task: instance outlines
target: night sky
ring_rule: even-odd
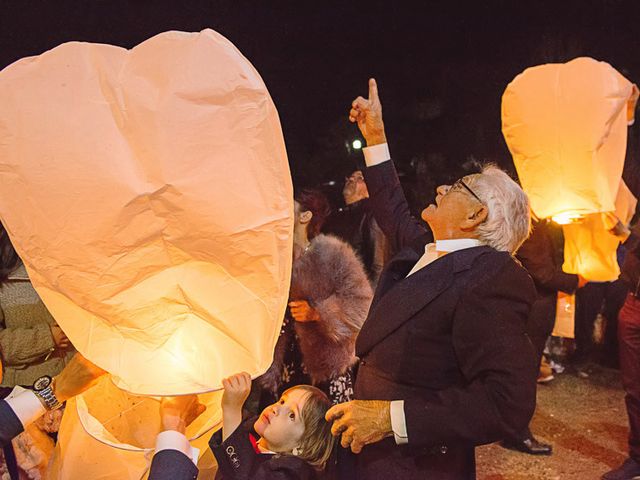
[[[428,201],[433,187],[460,174],[460,166],[470,159],[494,161],[507,168],[513,167],[500,130],[500,97],[509,81],[528,66],[565,60],[584,55],[609,62],[632,81],[640,82],[640,2],[636,0],[472,1],[352,1],[188,0],[178,1],[120,0],[49,1],[37,0],[0,0],[0,69],[22,57],[39,54],[64,42],[74,40],[109,43],[129,48],[158,33],[174,29],[192,32],[211,27],[231,40],[259,70],[279,110],[295,184],[308,185],[338,180],[356,165],[360,155],[348,151],[344,144],[358,136],[357,128],[349,124],[346,116],[351,99],[360,94],[366,95],[367,77],[374,76],[378,79],[391,151],[418,203]]]

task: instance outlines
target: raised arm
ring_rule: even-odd
[[[379,226],[395,247],[399,249],[408,246],[414,246],[418,239],[427,235],[427,229],[415,218],[411,214],[396,172],[388,154],[388,150],[382,115],[382,108],[375,79],[369,79],[369,98],[358,97],[353,101],[349,115],[350,122],[357,124],[367,144],[365,151],[365,157],[368,167],[364,173],[369,193],[369,199],[370,207]]]

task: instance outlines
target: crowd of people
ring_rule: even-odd
[[[640,231],[632,231],[612,217],[612,235],[619,237],[625,251],[620,282],[593,285],[579,275],[562,272],[561,231],[547,220],[534,219],[532,230],[529,202],[521,187],[499,168],[490,165],[437,189],[435,202],[422,210],[422,222],[411,215],[387,145],[380,99],[374,79],[370,80],[368,98],[358,97],[351,106],[348,119],[357,124],[368,146],[364,150],[366,167],[349,175],[344,184],[344,206],[333,210],[320,190],[302,188],[294,197],[293,265],[289,301],[271,368],[255,381],[244,371],[223,380],[222,427],[208,442],[218,464],[217,479],[308,479],[323,478],[394,479],[475,479],[475,446],[502,440],[505,447],[531,454],[552,454],[552,446],[538,441],[528,427],[535,408],[537,383],[550,381],[560,365],[552,338],[558,292],[577,295],[575,371],[586,378],[593,351],[593,324],[603,311],[619,338],[620,364],[630,422],[629,457],[620,467],[604,475],[607,480],[640,478],[640,305],[636,296],[640,282]],[[44,478],[65,401],[91,387],[104,372],[76,352],[36,294],[4,228],[0,232],[0,352],[4,374],[0,394],[0,437],[4,451],[3,473],[10,478]],[[196,395],[164,398],[159,405],[162,424],[149,474],[150,479],[191,479],[199,474],[184,430],[204,409]],[[625,181],[635,195],[640,195],[640,178],[632,167],[625,170]]]

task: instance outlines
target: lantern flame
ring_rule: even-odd
[[[566,211],[552,216],[552,220],[559,225],[565,225],[576,222],[580,221],[583,217],[583,215],[574,211]]]

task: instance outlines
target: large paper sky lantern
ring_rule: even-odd
[[[259,74],[230,42],[217,33],[207,29],[200,33],[167,32],[153,37],[129,51],[120,47],[75,42],[64,44],[37,57],[22,59],[0,72],[0,216],[26,266],[35,289],[78,350],[112,375],[68,406],[51,478],[142,478],[159,427],[158,399],[144,396],[196,393],[209,408],[186,434],[207,446],[203,434],[219,421],[221,378],[243,370],[256,377],[269,368],[287,301],[291,270],[293,195],[286,153],[277,111]]]
[[[221,387],[221,378],[242,370],[258,376],[269,367],[287,300],[291,265],[292,187],[278,113],[259,74],[232,44],[216,32],[206,30],[198,34],[168,32],[153,37],[129,51],[115,46],[72,42],[60,46],[37,57],[22,59],[0,72],[0,214],[40,296],[78,350],[111,374],[119,387],[138,394],[163,395],[203,392]]]
[[[588,58],[577,58],[565,64],[549,64],[528,68],[508,85],[502,99],[502,130],[511,153],[522,185],[529,196],[534,213],[540,218],[553,217],[560,222],[592,213],[613,211],[625,157],[628,122],[633,121],[633,107],[637,98],[637,88],[608,64]]]
[[[502,131],[513,158],[522,185],[530,199],[533,212],[539,218],[553,218],[557,223],[566,224],[579,221],[566,227],[565,270],[581,274],[591,280],[613,280],[619,273],[615,258],[617,242],[606,230],[601,213],[626,209],[616,206],[616,202],[635,205],[635,200],[626,188],[619,194],[626,150],[627,126],[632,122],[639,89],[608,64],[589,58],[577,58],[565,64],[547,64],[526,69],[507,86],[502,99]],[[625,213],[620,213],[622,220],[628,220]]]

